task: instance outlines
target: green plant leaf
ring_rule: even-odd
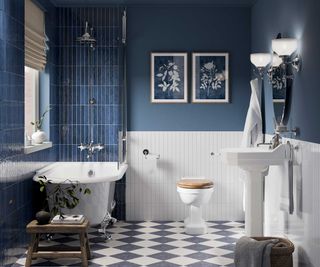
[[[75,182],[69,179],[67,179],[63,182],[55,185],[48,193],[47,189],[47,200],[51,200],[53,203],[52,213],[55,215],[58,214],[63,214],[62,209],[66,208],[71,209],[75,208],[79,204],[80,200],[78,197],[77,192],[84,194],[91,194],[91,190],[88,188],[82,188],[80,183],[77,181]],[[45,189],[46,184],[52,184],[52,181],[46,179],[48,178],[44,177],[41,183],[38,183],[45,188],[41,189],[43,190]]]
[[[91,190],[88,188],[87,187],[84,191],[84,194],[91,194]]]
[[[70,189],[66,191],[68,192],[67,193],[72,196],[73,194],[74,196],[74,191]]]

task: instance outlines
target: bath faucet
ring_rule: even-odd
[[[85,149],[88,147],[82,143],[81,142],[80,146],[77,147],[81,150],[80,151],[86,150]]]
[[[81,143],[78,147],[80,150],[81,151],[87,150],[88,151],[87,158],[91,158],[93,155],[95,151],[100,151],[104,149],[105,148],[104,145],[100,144],[101,143],[96,144],[95,145],[93,141],[89,141],[91,142],[89,144],[85,144]]]

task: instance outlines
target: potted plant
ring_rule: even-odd
[[[42,127],[43,121],[47,113],[49,112],[50,108],[47,108],[41,116],[40,119],[33,122],[29,122],[31,123],[31,125],[35,126],[36,130],[37,131],[32,134],[32,140],[34,144],[42,144],[47,138],[46,134],[42,129]]]
[[[45,224],[49,222],[51,217],[53,217],[58,214],[63,221],[64,217],[63,209],[73,209],[79,204],[79,200],[78,195],[81,194],[86,195],[91,193],[90,189],[82,186],[79,182],[75,182],[67,179],[61,183],[54,184],[44,176],[39,176],[38,182],[40,186],[40,192],[46,192],[46,196],[44,206],[43,204],[44,209],[40,211],[36,214],[36,218],[39,224]],[[51,207],[50,212],[45,211],[48,206],[49,201],[51,203]],[[49,187],[48,185],[53,185]]]

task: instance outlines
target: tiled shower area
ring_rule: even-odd
[[[123,8],[117,7],[109,8],[57,8],[58,18],[57,33],[59,41],[57,48],[57,52],[59,56],[58,75],[58,83],[59,135],[60,139],[59,146],[59,161],[81,161],[85,160],[86,153],[81,153],[78,147],[80,143],[90,143],[90,113],[92,112],[93,133],[92,140],[96,143],[105,144],[105,149],[94,155],[92,161],[117,161],[118,155],[118,133],[122,128],[122,107],[123,73],[124,63],[121,31]],[[75,40],[84,34],[86,22],[88,22],[89,29],[96,40],[96,44],[93,50],[86,44],[81,44]],[[89,103],[93,97],[95,104]]]

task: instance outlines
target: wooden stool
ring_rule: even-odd
[[[35,219],[26,226],[26,231],[32,235],[32,239],[28,249],[26,261],[25,267],[29,267],[31,265],[32,259],[41,258],[78,258],[82,259],[82,267],[88,267],[88,261],[91,257],[89,242],[87,232],[89,226],[89,222],[86,218],[82,224],[53,224],[39,225]],[[80,247],[61,247],[57,246],[53,247],[39,247],[40,234],[79,234],[80,240]]]

